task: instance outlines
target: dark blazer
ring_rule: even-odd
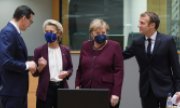
[[[145,49],[145,36],[142,36],[134,40],[133,41],[131,46],[126,49],[123,53],[124,58],[126,59],[135,56],[137,60],[139,66],[140,78],[139,86],[140,88],[140,93],[141,97],[146,96],[150,87],[151,87],[155,95],[159,97],[165,97],[169,94],[167,93],[172,93],[176,91],[180,91],[180,71],[179,60],[175,43],[173,37],[162,34],[158,32],[157,35],[153,52],[151,59],[147,57]]]
[[[76,76],[76,87],[78,86],[81,88],[102,88],[109,89],[109,96],[114,95],[121,97],[121,89],[123,81],[123,72],[124,74],[123,65],[123,59],[121,46],[117,42],[109,40],[105,47],[101,50],[98,51],[94,50],[93,49],[93,41],[86,41],[83,43],[81,51],[80,56],[79,64]]]
[[[45,68],[39,73],[38,71],[33,75],[35,76],[39,76],[38,86],[37,89],[37,98],[42,100],[46,100],[46,97],[49,84],[50,79],[50,75],[48,61],[48,44],[45,44],[40,47],[36,48],[34,52],[34,59],[36,63],[38,63],[38,59],[41,57],[43,57],[47,60],[47,64]],[[69,77],[72,73],[73,69],[72,62],[69,49],[66,47],[62,45],[60,45],[61,50],[62,54],[63,69],[64,71],[68,71],[70,73]],[[68,85],[66,80],[69,78],[67,78],[63,80],[64,86],[64,88],[68,88]]]
[[[14,26],[10,23],[8,23],[6,27],[1,30],[0,35],[0,74],[3,88],[0,91],[0,95],[13,96],[26,96],[28,91],[28,71],[26,71],[26,67],[25,63],[27,60],[27,51],[26,46],[22,38]]]

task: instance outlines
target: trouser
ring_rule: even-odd
[[[22,97],[12,96],[1,96],[1,103],[3,108],[27,108],[27,96]]]
[[[166,101],[167,97],[160,97],[162,98],[155,96],[155,94],[153,92],[151,86],[149,89],[148,95],[144,97],[141,97],[142,108],[166,108]]]
[[[59,88],[63,88],[63,83],[59,83],[51,82],[50,80],[48,89],[47,93],[46,100],[44,101],[37,98],[36,103],[36,108],[57,108],[57,89]]]

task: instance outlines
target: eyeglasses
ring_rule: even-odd
[[[33,25],[33,20],[29,19],[28,19],[31,25],[32,23]]]
[[[33,24],[33,20],[29,18],[25,17],[25,19],[29,21],[30,24]]]

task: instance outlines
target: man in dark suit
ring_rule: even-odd
[[[0,34],[0,74],[2,86],[3,86],[1,90],[0,89],[1,100],[3,107],[4,108],[27,108],[27,102],[28,82],[28,71],[33,72],[37,71],[36,70],[36,65],[34,61],[27,61],[27,51],[26,46],[23,39],[21,35],[21,31],[25,31],[32,23],[33,22],[33,18],[34,12],[27,6],[23,5],[18,7],[17,8],[14,13],[13,18],[1,31]]]
[[[132,43],[123,53],[124,59],[127,59],[131,57],[135,56],[139,66],[140,70],[140,78],[139,85],[142,107],[145,108],[165,108],[166,106],[166,100],[169,92],[170,93],[174,93],[180,91],[180,69],[178,59],[179,61],[176,46],[173,37],[163,34],[157,31],[158,28],[160,23],[160,20],[157,14],[153,12],[145,12],[140,15],[139,26],[139,30],[141,34],[144,34],[138,38],[134,39]]]

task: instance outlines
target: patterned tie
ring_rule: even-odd
[[[151,55],[151,38],[148,38],[147,41],[148,41],[147,52],[148,57],[152,56]]]

